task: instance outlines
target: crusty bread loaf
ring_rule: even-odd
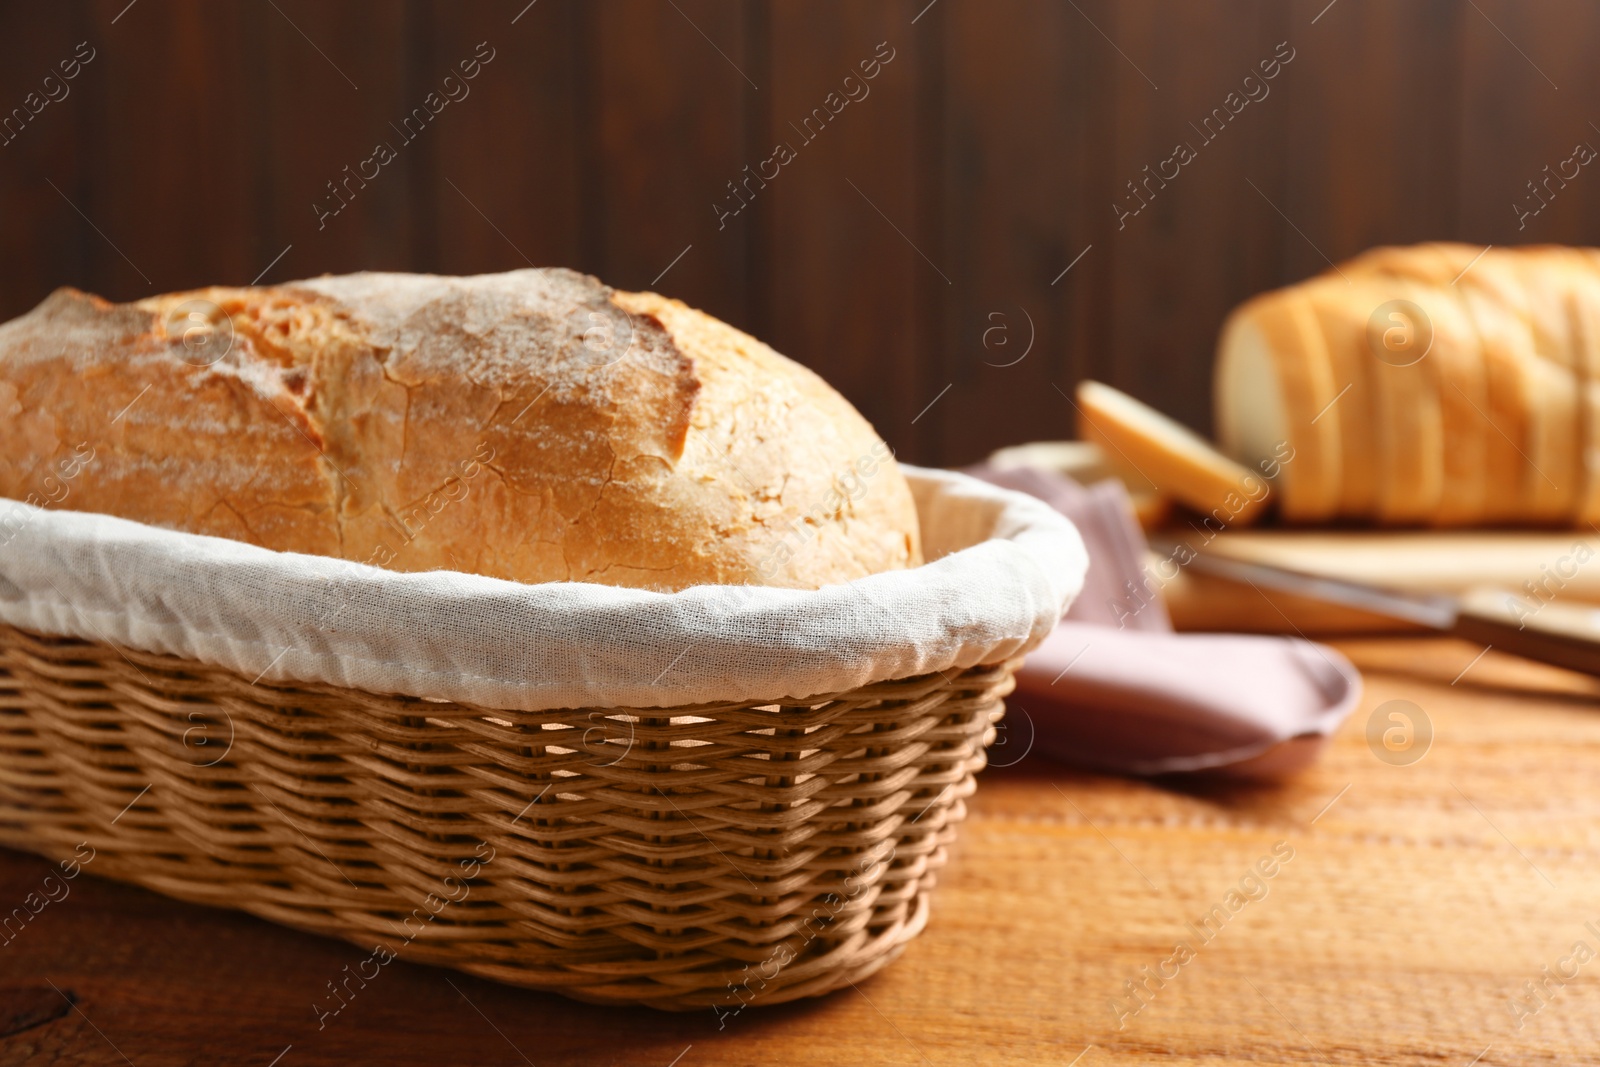
[[[670,590],[707,582],[813,588],[922,562],[913,500],[888,448],[856,410],[817,376],[715,318],[654,294],[617,292],[584,275],[551,268],[463,278],[369,272],[259,288],[212,288],[118,305],[66,288],[0,330],[0,495],[250,542],[267,548],[335,556],[406,571],[452,569],[527,582],[570,580]]]
[[[1567,524],[1600,520],[1600,253],[1546,245],[1511,249],[1436,243],[1374,249],[1312,280],[1256,297],[1232,315],[1219,340],[1215,401],[1219,435],[1227,451],[1247,463],[1280,438],[1292,443],[1295,459],[1283,465],[1276,488],[1285,519],[1369,519],[1395,525]],[[1309,328],[1299,310],[1308,302],[1315,311]],[[1383,351],[1392,336],[1404,351]],[[1338,461],[1324,461],[1331,441]]]

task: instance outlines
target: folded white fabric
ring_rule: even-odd
[[[955,473],[904,467],[917,502],[928,564],[812,591],[707,585],[670,594],[579,583],[530,585],[454,572],[400,573],[332,558],[277,552],[229,540],[182,533],[97,514],[42,509],[0,500],[0,621],[39,633],[77,637],[198,660],[262,680],[315,682],[500,708],[669,707],[703,702],[811,696],[885,680],[1003,660],[1034,648],[1049,634],[1083,584],[1088,555],[1072,523],[1041,501]]]

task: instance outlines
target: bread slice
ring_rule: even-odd
[[[1440,475],[1440,494],[1431,511],[1422,520],[1433,526],[1459,526],[1481,522],[1485,500],[1490,490],[1486,467],[1487,434],[1494,431],[1485,423],[1488,393],[1486,372],[1478,334],[1457,292],[1448,285],[1415,285],[1407,292],[1426,320],[1432,346],[1415,367],[1424,383],[1416,385],[1431,392],[1428,407],[1437,402]]]
[[[1568,522],[1584,507],[1591,480],[1585,468],[1585,459],[1600,429],[1592,416],[1587,387],[1600,365],[1593,322],[1585,322],[1584,309],[1597,285],[1582,258],[1563,246],[1541,246],[1515,249],[1514,266],[1521,274],[1541,358],[1552,368],[1551,378],[1559,392],[1556,411],[1569,415],[1575,428],[1572,447],[1563,452],[1563,463],[1549,476],[1561,486],[1560,500],[1565,504],[1559,519]]]
[[[1579,364],[1584,368],[1578,383],[1580,414],[1583,431],[1579,468],[1583,482],[1574,516],[1580,524],[1600,524],[1600,264],[1583,250],[1567,249],[1563,258],[1572,288],[1567,296],[1573,338],[1578,350]]]
[[[1447,285],[1430,288],[1422,304],[1432,323],[1435,353],[1429,357],[1436,390],[1440,398],[1443,441],[1443,485],[1440,504],[1430,523],[1437,526],[1474,525],[1482,521],[1492,488],[1488,461],[1491,435],[1496,434],[1487,414],[1490,403],[1487,368],[1478,331],[1459,292]]]
[[[1445,335],[1435,378],[1441,403],[1441,428],[1445,436],[1443,461],[1447,469],[1443,492],[1448,496],[1461,493],[1463,477],[1471,477],[1471,463],[1482,456],[1481,488],[1475,509],[1456,499],[1441,499],[1441,511],[1432,520],[1441,525],[1490,521],[1524,521],[1523,499],[1531,470],[1526,458],[1532,371],[1524,358],[1523,331],[1491,287],[1480,286],[1467,277],[1491,251],[1479,246],[1439,242],[1407,247],[1373,249],[1346,264],[1346,273],[1382,275],[1414,281],[1453,304],[1463,315],[1459,319],[1437,300],[1430,299]],[[1460,349],[1450,343],[1459,326]]]
[[[1189,429],[1119,390],[1095,381],[1081,381],[1076,391],[1080,437],[1101,447],[1109,463],[1120,470],[1126,466],[1133,476],[1145,478],[1165,494],[1228,527],[1253,523],[1265,508],[1270,495],[1266,480],[1259,474],[1227,458]]]
[[[1336,399],[1323,417],[1337,419],[1340,454],[1340,486],[1336,510],[1341,517],[1371,519],[1375,516],[1381,467],[1376,436],[1376,376],[1367,339],[1367,320],[1353,310],[1351,284],[1336,274],[1323,276],[1306,284],[1304,292],[1311,305],[1328,354]]]
[[[1214,385],[1216,420],[1223,451],[1242,464],[1270,475],[1283,517],[1292,522],[1326,521],[1338,513],[1341,490],[1339,422],[1326,416],[1338,393],[1323,336],[1309,300],[1296,288],[1261,295],[1236,309],[1224,324],[1219,340]]]
[[[1441,398],[1433,370],[1436,362],[1430,321],[1415,312],[1427,298],[1427,290],[1405,278],[1376,280],[1366,298],[1352,308],[1356,314],[1367,313],[1369,344],[1376,383],[1379,453],[1383,459],[1376,512],[1379,521],[1392,525],[1428,524],[1439,508],[1444,488],[1444,460],[1445,444]],[[1391,347],[1384,337],[1405,338]]]
[[[1545,524],[1569,521],[1575,510],[1581,487],[1577,466],[1580,436],[1576,379],[1572,371],[1573,357],[1563,310],[1529,288],[1541,285],[1521,258],[1530,253],[1497,249],[1486,254],[1461,282],[1485,297],[1477,312],[1493,315],[1488,306],[1497,306],[1501,313],[1494,328],[1499,333],[1503,359],[1514,359],[1521,368],[1527,407],[1528,431],[1524,448],[1524,470],[1516,517],[1522,523]]]
[[[1491,420],[1488,370],[1479,333],[1462,292],[1454,283],[1481,258],[1485,248],[1466,244],[1438,242],[1408,247],[1375,249],[1358,257],[1344,268],[1351,273],[1372,273],[1415,282],[1410,295],[1426,315],[1432,348],[1426,358],[1439,402],[1442,443],[1441,497],[1428,522],[1441,526],[1466,525],[1483,521],[1488,499],[1494,494],[1494,475],[1504,468],[1519,472],[1515,448],[1499,448],[1511,456],[1497,467],[1488,463],[1498,434]]]
[[[1459,294],[1449,285],[1426,288],[1418,302],[1429,317],[1433,334],[1433,351],[1425,361],[1439,399],[1442,442],[1442,489],[1439,505],[1428,521],[1434,526],[1460,526],[1481,523],[1486,501],[1491,491],[1487,464],[1489,436],[1495,431],[1487,423],[1488,379],[1479,335]]]
[[[1533,396],[1536,387],[1525,354],[1525,331],[1514,315],[1490,294],[1463,280],[1453,287],[1475,333],[1484,369],[1486,401],[1479,415],[1479,431],[1484,441],[1485,493],[1478,520],[1483,523],[1525,524],[1523,506],[1527,480],[1533,473],[1528,460],[1534,421]]]

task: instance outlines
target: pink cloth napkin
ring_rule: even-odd
[[[1086,487],[1064,477],[1034,470],[999,470],[981,465],[966,472],[998,485],[1036,495],[1068,516],[1081,531],[1091,559],[1085,588],[1051,636],[1024,663],[1008,706],[1007,740],[1064,761],[1097,769],[1142,775],[1210,771],[1245,777],[1277,777],[1306,768],[1361,698],[1360,674],[1340,652],[1312,642],[1288,637],[1175,633],[1158,595],[1129,593],[1147,585],[1144,573],[1145,539],[1121,484],[1110,480]]]

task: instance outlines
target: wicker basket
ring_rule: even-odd
[[[590,1000],[674,1009],[775,1002],[822,993],[866,977],[896,957],[927,920],[929,897],[1010,687],[1014,661],[803,699],[656,708],[519,712],[310,684],[269,684],[185,659],[0,626],[0,843],[60,860],[83,841],[95,850],[91,871],[200,903],[229,907],[375,949],[358,982],[396,956]]]

